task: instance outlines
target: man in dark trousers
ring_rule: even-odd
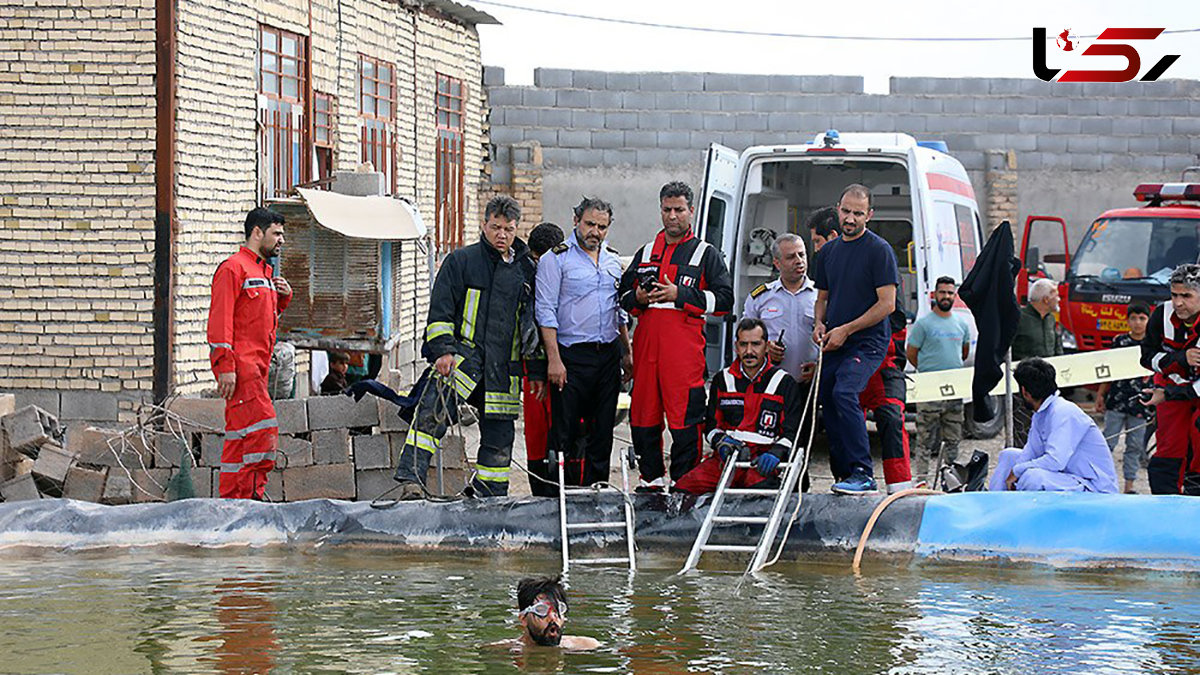
[[[525,243],[515,236],[521,208],[510,196],[497,196],[487,203],[481,241],[450,253],[443,261],[432,290],[423,352],[433,364],[434,373],[423,393],[393,477],[401,483],[397,499],[419,499],[425,496],[424,484],[429,466],[450,423],[457,418],[457,402],[466,401],[481,411],[480,428],[481,442],[472,486],[477,496],[505,496],[508,491],[511,454],[514,438],[514,421],[520,413],[520,379],[527,370],[539,389],[545,372],[534,363],[540,346],[533,314],[533,291],[536,270]]]
[[[282,214],[259,206],[248,213],[244,226],[245,241],[237,253],[220,264],[213,278],[207,329],[211,365],[218,382],[218,393],[226,400],[224,445],[222,451],[219,495],[228,498],[263,499],[268,473],[273,468],[278,442],[278,423],[267,385],[268,372],[275,341],[278,316],[290,303],[292,292],[286,280],[274,273],[266,259],[278,255],[284,239]]]
[[[825,244],[816,259],[814,280],[818,289],[815,317],[814,339],[824,350],[824,362],[819,391],[826,428],[830,441],[831,466],[836,480],[832,491],[841,494],[868,494],[876,491],[865,421],[859,398],[872,375],[882,364],[891,336],[887,316],[895,310],[899,274],[894,252],[887,242],[866,228],[872,214],[870,190],[862,185],[853,183],[843,191],[838,207],[841,236]]]
[[[665,414],[672,438],[670,473],[674,481],[694,467],[699,459],[706,402],[705,389],[706,360],[705,317],[728,314],[734,305],[731,278],[719,250],[696,237],[692,229],[693,191],[683,182],[670,182],[660,189],[660,212],[663,228],[653,241],[640,248],[620,280],[621,307],[639,319],[633,337],[633,385],[630,414],[632,440],[639,459],[642,490],[662,490],[666,487],[665,468],[662,445],[662,421]]]
[[[604,244],[612,221],[612,206],[601,199],[585,197],[574,209],[574,228],[564,243],[555,247],[539,261],[536,291],[536,315],[547,356],[547,380],[552,401],[550,446],[565,458],[570,468],[565,479],[568,484],[587,485],[608,480],[617,404],[623,369],[632,369],[629,341],[617,293],[623,267],[617,253]],[[574,450],[578,440],[587,436],[585,455],[576,458]]]

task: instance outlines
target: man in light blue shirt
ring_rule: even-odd
[[[1002,449],[989,484],[989,490],[1054,491],[1070,491],[1116,493],[1118,488],[1114,464],[1105,439],[1093,420],[1076,405],[1058,395],[1054,367],[1040,358],[1032,357],[1019,363],[1013,374],[1025,403],[1035,410],[1024,449]]]
[[[774,265],[779,272],[779,278],[753,289],[744,304],[743,317],[760,319],[766,325],[768,333],[768,355],[773,363],[778,364],[802,386],[811,381],[819,349],[812,339],[814,324],[814,309],[817,293],[814,283],[807,277],[807,258],[804,242],[797,234],[785,233],[777,236],[771,247]]]
[[[536,281],[535,313],[547,355],[547,376],[551,398],[551,427],[548,447],[566,459],[566,483],[585,486],[608,479],[617,401],[624,371],[626,380],[632,371],[632,359],[624,315],[618,303],[618,285],[624,268],[616,253],[604,243],[612,220],[612,205],[598,199],[585,197],[574,209],[574,229],[564,242],[539,259]],[[573,451],[580,439],[588,439],[582,457]]]
[[[970,331],[966,321],[952,311],[957,294],[956,283],[953,278],[944,276],[936,279],[932,308],[932,312],[918,319],[908,331],[906,346],[906,357],[920,373],[961,368],[969,353],[970,345]],[[928,478],[930,459],[936,464],[949,463],[956,461],[962,434],[964,411],[962,399],[955,399],[917,403],[917,430],[918,434],[917,473],[919,477]]]

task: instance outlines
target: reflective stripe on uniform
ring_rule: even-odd
[[[265,452],[246,453],[243,455],[242,462],[221,462],[220,473],[238,473],[248,464],[253,464],[265,461],[273,461],[275,458],[275,451],[263,451]]]
[[[711,245],[705,241],[699,241],[697,246],[693,254],[690,259],[688,264],[693,267],[698,266],[701,262],[706,249]]]
[[[259,277],[251,277],[244,280],[242,287],[244,289],[257,288],[270,288],[274,291],[274,285],[272,281],[268,279]]]
[[[468,398],[478,385],[471,377],[461,370],[456,369],[453,374],[454,384],[455,390],[461,398]]]
[[[225,440],[228,441],[244,438],[254,432],[265,429],[278,427],[277,419],[273,417],[255,423],[245,428],[225,431]]]
[[[762,435],[755,432],[740,430],[726,430],[725,432],[728,436],[744,443],[750,443],[764,445],[768,445],[776,443],[779,440],[775,437]]]
[[[437,439],[430,434],[417,430],[415,426],[410,426],[405,439],[405,444],[424,450],[432,454],[436,453],[439,445]]]
[[[764,393],[768,395],[774,395],[778,393],[779,388],[787,374],[786,372],[781,369],[776,371],[766,388]]]
[[[426,329],[426,340],[428,341],[446,335],[452,336],[454,329],[453,324],[448,322],[431,322]]]
[[[487,467],[476,463],[476,478],[482,481],[509,483],[509,467]]]
[[[716,297],[714,292],[706,290],[701,292],[705,300],[705,313],[711,314],[715,312],[716,306]]]
[[[481,289],[467,288],[462,317],[461,335],[465,339],[473,342],[475,339],[475,333],[481,294]]]
[[[233,349],[232,345],[228,343],[215,343],[209,342],[210,350],[214,350],[218,349],[223,348],[231,350]]]

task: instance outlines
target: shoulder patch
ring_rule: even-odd
[[[556,254],[561,254],[568,250],[569,246],[567,243],[561,243],[552,248],[552,252]]]
[[[765,283],[763,283],[754,288],[750,293],[750,297],[755,298],[762,294],[768,289],[768,285]]]

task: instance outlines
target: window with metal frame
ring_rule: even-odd
[[[334,162],[336,107],[336,97],[323,93],[314,92],[313,125],[313,136],[318,174],[315,178],[324,181],[332,177]]]
[[[260,166],[259,171],[260,201],[285,195],[293,186],[311,180],[311,163],[306,160],[311,145],[306,116],[306,94],[309,84],[308,40],[306,36],[260,24],[258,58]]]
[[[441,73],[437,73],[436,110],[437,139],[436,160],[436,245],[439,252],[446,252],[463,246],[465,201],[464,192],[464,121],[466,88],[461,80]]]
[[[397,187],[397,146],[394,127],[396,90],[396,69],[393,64],[360,54],[360,115],[362,123],[362,135],[361,139],[362,161],[371,163],[377,171],[384,173],[391,192],[395,194]]]

